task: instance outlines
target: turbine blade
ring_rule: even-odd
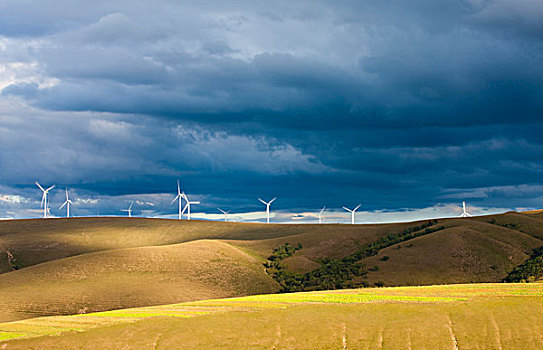
[[[179,193],[171,202],[170,204],[172,204],[180,197]]]
[[[189,202],[192,204],[200,204],[200,201],[191,201],[193,202]]]
[[[361,205],[360,203],[353,211],[356,211]]]
[[[67,201],[63,203],[59,208],[59,210],[63,208],[68,202]]]
[[[177,181],[178,195],[182,194],[181,193],[180,187],[180,183],[178,179]]]
[[[45,191],[41,185],[36,181],[35,184],[43,191]]]
[[[46,197],[46,192],[44,192],[42,196],[41,203],[40,205],[43,205]]]
[[[46,190],[46,191],[50,191],[51,189],[55,188],[55,185],[53,185]]]
[[[132,201],[128,209],[130,210],[132,207],[134,203],[133,201]]]
[[[275,197],[267,204],[270,204],[278,198],[276,197]]]
[[[351,210],[345,207],[342,208],[347,211],[352,212]]]
[[[225,214],[227,213],[223,210],[219,208],[217,208],[221,213]]]
[[[260,198],[258,198],[259,201],[266,205],[267,205],[269,204]]]

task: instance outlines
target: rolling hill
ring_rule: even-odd
[[[0,275],[0,322],[44,315],[59,315],[83,313],[137,306],[154,305],[206,299],[276,292],[278,288],[277,284],[264,273],[260,260],[228,244],[219,241],[200,240],[192,242],[162,246],[142,247],[103,251],[51,261]]]
[[[258,224],[130,218],[92,218],[13,220],[0,223],[0,322],[45,315],[61,315],[264,293],[273,293],[281,290],[314,290],[369,285],[403,286],[453,283],[500,282],[509,272],[529,258],[535,248],[543,246],[543,212],[512,213],[465,219],[452,219],[373,225],[317,224]],[[264,268],[264,264],[277,247],[287,244],[302,246],[289,256],[276,262],[281,271]]]

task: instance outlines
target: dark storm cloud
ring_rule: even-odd
[[[36,178],[69,185],[99,196],[121,196],[136,192],[151,194],[168,192],[179,175],[195,193],[208,199],[206,210],[234,199],[248,211],[259,203],[251,203],[254,195],[283,196],[278,207],[305,209],[319,200],[338,206],[364,199],[370,209],[420,207],[471,196],[482,205],[500,207],[533,206],[541,196],[543,109],[543,7],[539,2],[526,0],[392,1],[288,2],[154,2],[105,1],[88,4],[77,1],[56,2],[57,6],[36,1],[0,6],[0,99],[4,107],[0,127],[3,148],[0,157],[3,172],[0,180],[6,187],[23,189]]]

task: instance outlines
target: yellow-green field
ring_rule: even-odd
[[[483,284],[380,288],[252,296],[232,299],[218,299],[160,306],[118,310],[81,315],[45,317],[0,324],[0,349],[45,349],[49,348],[108,349],[134,348],[138,349],[207,348],[237,349],[543,349],[543,283],[529,284]]]

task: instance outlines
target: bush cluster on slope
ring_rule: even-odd
[[[287,241],[285,244],[274,248],[272,255],[269,256],[266,263],[264,264],[267,269],[271,269],[272,268],[276,269],[281,268],[279,262],[291,256],[298,250],[302,248],[301,242],[295,246],[291,246]]]
[[[269,261],[265,264],[268,268],[267,271],[281,286],[281,292],[293,292],[315,290],[335,289],[365,287],[369,286],[368,281],[354,282],[353,279],[366,275],[368,272],[365,265],[361,263],[361,260],[375,255],[382,249],[408,240],[444,229],[444,226],[434,227],[430,227],[437,224],[437,220],[432,220],[418,226],[410,227],[399,233],[387,235],[374,242],[364,245],[361,250],[340,259],[323,259],[319,268],[304,274],[298,274],[288,271],[277,261]]]
[[[518,266],[512,271],[502,281],[510,283],[519,282],[533,282],[543,277],[543,247],[533,249],[533,252],[530,257],[525,262]]]

